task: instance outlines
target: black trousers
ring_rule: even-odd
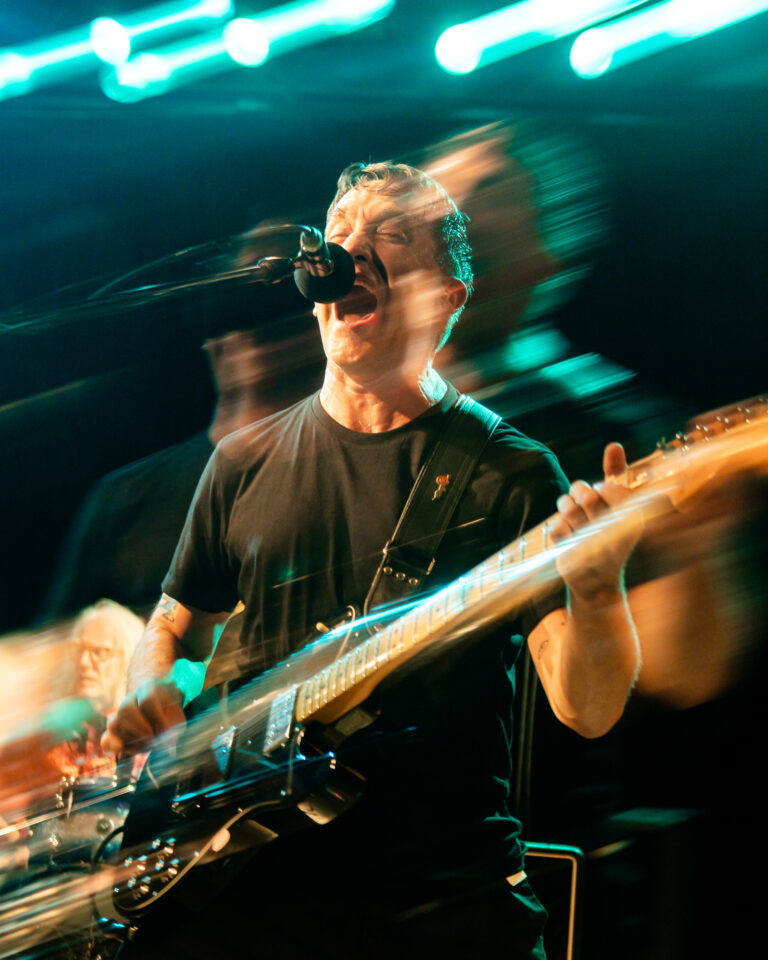
[[[270,960],[337,960],[341,956],[369,960],[401,960],[426,954],[446,960],[481,960],[498,957],[507,960],[545,960],[542,933],[547,914],[525,879],[513,889],[503,880],[481,883],[447,883],[398,888],[395,892],[364,881],[355,891],[350,884],[342,893],[325,885],[321,865],[307,863],[302,875],[294,877],[290,888],[271,889],[267,880],[252,885],[245,870],[236,883],[220,890],[211,890],[207,902],[194,905],[175,902],[146,917],[133,940],[120,951],[120,960],[208,960],[214,958],[225,960]]]

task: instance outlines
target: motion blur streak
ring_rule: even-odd
[[[596,77],[608,71],[755,16],[768,9],[767,0],[667,0],[661,3],[610,23],[588,30],[575,39],[571,52],[571,63],[575,72],[585,78]]]
[[[534,0],[524,0],[473,20],[454,25],[443,32],[436,44],[435,54],[439,64],[447,71],[462,74],[547,43],[601,21],[637,5],[643,0]]]

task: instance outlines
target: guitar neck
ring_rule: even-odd
[[[555,575],[555,560],[558,553],[549,536],[552,517],[535,527],[500,551],[484,561],[450,585],[417,604],[303,683],[296,698],[296,719],[300,722],[311,719],[330,722],[365,699],[376,685],[397,667],[438,641],[456,640],[517,609]]]

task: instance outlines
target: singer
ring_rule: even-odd
[[[573,553],[550,592],[492,628],[376,685],[363,708],[371,724],[348,736],[343,746],[366,781],[362,798],[330,824],[278,837],[253,857],[241,854],[237,874],[224,889],[207,888],[204,909],[182,898],[140,923],[128,957],[331,957],[343,953],[376,958],[430,949],[445,957],[544,958],[544,913],[525,877],[518,822],[508,804],[512,773],[512,672],[526,636],[542,684],[556,717],[583,736],[599,737],[619,719],[638,667],[638,646],[623,587],[623,567],[634,544],[627,538],[609,548]],[[458,321],[473,286],[465,219],[442,188],[422,172],[401,164],[379,163],[345,168],[327,215],[326,240],[345,248],[355,263],[355,286],[342,300],[314,305],[327,362],[321,390],[293,406],[234,433],[219,443],[200,482],[158,604],[130,668],[131,693],[109,723],[104,745],[115,751],[143,751],[159,733],[185,722],[174,664],[179,657],[201,660],[211,654],[210,629],[241,603],[245,608],[236,663],[243,679],[263,671],[301,647],[313,628],[351,605],[361,612],[388,570],[380,561],[424,464],[441,444],[450,448],[461,396],[433,370],[433,359]],[[423,581],[428,590],[446,585],[553,513],[548,536],[555,544],[619,502],[625,493],[609,479],[625,467],[622,448],[610,444],[604,456],[605,484],[567,483],[552,453],[504,423],[489,427],[489,413],[478,407],[472,415],[489,435],[475,459],[427,477],[426,503],[447,503],[466,463],[469,477]],[[197,884],[205,889],[205,868],[200,868]]]

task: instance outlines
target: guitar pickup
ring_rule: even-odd
[[[294,686],[275,697],[271,704],[262,754],[267,756],[289,741],[293,727],[294,711],[298,690],[298,686]]]

